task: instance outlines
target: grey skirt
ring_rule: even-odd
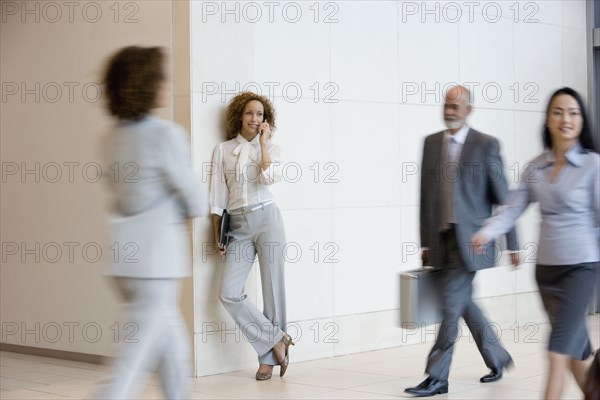
[[[557,353],[567,355],[577,360],[585,360],[591,355],[592,349],[587,329],[585,316],[598,279],[598,270],[599,262],[573,265],[536,265],[536,279],[541,297],[551,325],[551,332],[548,346],[548,350]]]

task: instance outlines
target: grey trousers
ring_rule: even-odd
[[[221,302],[242,331],[247,341],[251,343],[258,354],[260,364],[277,365],[278,363],[272,349],[282,338],[286,325],[286,311],[284,270],[286,241],[282,217],[277,205],[273,203],[255,211],[241,215],[232,215],[230,221],[230,241],[227,250],[220,294]],[[264,307],[263,313],[248,300],[244,290],[245,283],[257,255],[259,263]]]
[[[116,284],[125,301],[125,323],[132,322],[135,330],[127,328],[126,332],[131,334],[125,339],[120,335],[122,342],[119,354],[115,360],[108,380],[102,384],[94,398],[101,399],[128,399],[138,397],[138,392],[143,381],[150,373],[158,369],[163,390],[167,399],[185,399],[190,397],[191,380],[190,348],[184,322],[178,306],[180,286],[179,279],[161,279],[115,278]]]
[[[480,309],[472,300],[472,282],[475,276],[475,271],[469,271],[464,265],[457,245],[455,231],[452,229],[443,235],[443,255],[445,262],[442,279],[443,318],[435,343],[428,357],[426,371],[431,377],[442,380],[448,379],[453,352],[454,344],[459,337],[459,318],[463,318],[474,339],[487,367],[491,369],[502,370],[512,361],[509,353],[505,350],[495,332],[494,328],[487,320]]]

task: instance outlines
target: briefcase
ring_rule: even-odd
[[[401,289],[400,293],[401,299],[401,325],[413,328],[439,323],[442,319],[442,300],[441,296],[442,290],[442,269],[431,267],[426,267],[401,273]]]

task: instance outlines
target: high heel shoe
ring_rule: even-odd
[[[280,362],[280,377],[283,377],[286,371],[289,364],[289,346],[291,345],[295,345],[290,336],[286,335],[284,335],[281,340],[285,346],[285,350],[284,357]]]
[[[258,381],[262,381],[271,379],[272,375],[272,373],[264,373],[257,371],[255,377],[256,380]]]

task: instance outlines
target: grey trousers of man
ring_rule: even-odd
[[[470,330],[487,367],[501,371],[512,361],[509,353],[505,350],[496,334],[494,326],[490,325],[480,309],[472,300],[472,282],[475,276],[475,271],[469,271],[464,265],[457,245],[455,231],[452,229],[443,234],[441,243],[445,243],[443,251],[445,262],[442,278],[443,318],[435,343],[428,357],[426,371],[431,377],[441,380],[448,380],[449,372],[455,343],[459,336],[459,319],[462,317]]]
[[[259,356],[259,364],[277,365],[278,361],[271,349],[282,339],[286,324],[285,280],[284,278],[285,250],[286,241],[282,217],[277,205],[273,203],[259,209],[242,215],[231,215],[230,224],[230,240],[225,259],[225,266],[220,293],[221,302],[233,319],[239,326],[247,341],[252,344]],[[244,290],[245,283],[253,265],[256,255],[259,261],[264,309],[262,312],[248,300]]]
[[[185,399],[190,397],[191,373],[189,340],[185,328],[185,323],[181,315],[178,304],[179,300],[180,283],[178,279],[161,279],[115,278],[116,284],[125,301],[125,318],[120,327],[119,337],[122,343],[108,380],[103,383],[94,397],[98,399],[130,399],[138,397],[140,387],[151,372],[158,370],[163,390],[167,399]]]

